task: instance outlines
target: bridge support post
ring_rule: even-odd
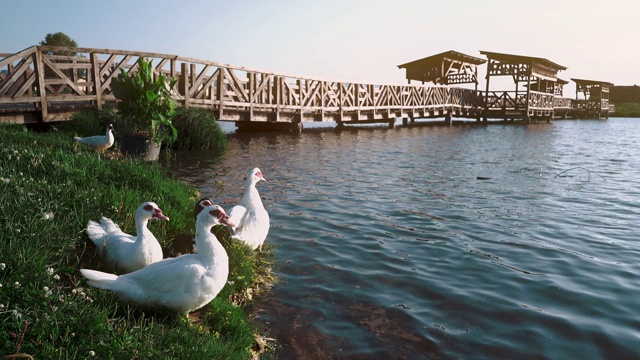
[[[395,118],[388,121],[388,128],[390,129],[394,129],[395,127]]]
[[[452,115],[450,109],[446,114],[444,119],[445,125],[450,126],[448,127],[452,126]]]
[[[403,126],[407,126],[409,122],[409,119],[407,118],[402,118],[402,124]]]

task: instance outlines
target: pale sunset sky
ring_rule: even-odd
[[[561,79],[579,78],[612,82],[617,85],[640,84],[640,47],[636,38],[640,34],[639,3],[633,0],[570,0],[563,1],[469,0],[447,1],[415,0],[296,0],[248,0],[222,1],[210,0],[158,1],[140,0],[27,0],[3,2],[2,9],[0,52],[16,52],[41,42],[47,33],[63,32],[76,41],[80,47],[141,51],[170,54],[242,66],[257,70],[337,81],[379,84],[406,84],[405,73],[397,65],[449,50],[454,50],[481,58],[480,50],[546,58],[569,69],[558,74]],[[575,94],[575,84],[571,81],[565,88],[565,95]],[[484,78],[487,67],[480,66],[479,77]]]

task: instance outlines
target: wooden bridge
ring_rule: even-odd
[[[171,91],[175,100],[184,107],[203,107],[209,109],[220,121],[234,121],[239,129],[301,128],[304,121],[334,121],[338,124],[387,123],[393,127],[397,118],[402,118],[404,123],[420,118],[457,117],[488,121],[488,118],[520,118],[530,121],[536,118],[550,120],[554,115],[569,114],[573,101],[551,93],[531,90],[510,92],[482,91],[445,85],[376,85],[322,80],[265,72],[232,65],[172,55],[104,49],[33,46],[14,54],[0,54],[0,122],[22,123],[63,121],[70,119],[74,112],[87,108],[102,108],[116,103],[110,87],[111,80],[120,74],[120,67],[129,72],[136,72],[138,57],[154,61],[155,73],[178,79]]]

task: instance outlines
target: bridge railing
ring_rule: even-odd
[[[85,107],[102,107],[116,102],[110,86],[112,79],[120,75],[120,68],[130,73],[137,71],[137,59],[153,60],[155,73],[178,79],[171,91],[175,99],[184,107],[203,107],[212,111],[219,120],[236,121],[319,121],[332,120],[340,122],[390,120],[400,117],[423,117],[438,116],[450,111],[463,115],[474,116],[485,106],[485,97],[489,109],[526,109],[527,101],[530,107],[552,107],[553,98],[541,93],[526,97],[526,93],[504,92],[482,92],[471,89],[443,86],[407,85],[379,85],[323,80],[261,71],[238,66],[166,54],[105,49],[34,46],[14,54],[5,54],[0,60],[0,115],[13,112],[39,112],[43,121],[69,120],[71,113]]]

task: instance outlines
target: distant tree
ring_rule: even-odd
[[[70,47],[77,48],[77,43],[72,39],[68,36],[62,32],[58,32],[53,34],[49,33],[46,35],[44,40],[40,42],[40,46],[59,46]],[[64,55],[73,56],[77,53],[73,52],[61,51],[57,51],[55,52],[50,52],[51,54],[58,55]]]
[[[44,46],[60,46],[73,48],[77,48],[77,43],[63,32],[58,32],[53,34],[48,33],[43,41],[41,41],[39,45]],[[74,72],[82,78],[86,78],[86,70],[83,69],[77,70],[66,69],[61,71],[67,76],[72,76],[75,80]],[[75,51],[49,51],[45,54],[50,55],[71,56],[69,57],[79,56]],[[55,77],[54,73],[47,66],[45,69],[45,77]],[[59,62],[65,63],[71,61],[65,60],[59,60]]]

